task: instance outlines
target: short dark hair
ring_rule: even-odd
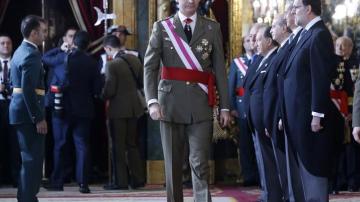
[[[109,35],[105,37],[103,41],[103,46],[106,47],[104,46],[109,46],[113,48],[120,48],[121,46],[119,38],[114,35]]]
[[[321,0],[302,0],[303,5],[306,6],[310,5],[311,7],[312,12],[316,15],[319,16],[321,15]]]
[[[262,35],[266,38],[267,38],[271,39],[272,43],[274,46],[278,46],[278,43],[274,40],[273,40],[270,30],[271,30],[271,26],[268,26],[264,27],[264,35]]]
[[[74,36],[74,46],[75,44],[78,48],[78,49],[82,50],[86,50],[90,42],[90,38],[88,33],[85,31],[77,31]]]
[[[7,37],[11,39],[10,35],[8,33],[4,33],[0,32],[0,37]]]
[[[64,33],[64,37],[68,32],[68,31],[72,30],[79,31],[77,30],[79,29],[74,26],[69,26],[71,27],[67,27]]]
[[[24,38],[28,38],[30,35],[31,31],[32,31],[39,28],[40,27],[40,23],[46,23],[45,19],[42,18],[38,16],[34,15],[28,15],[22,20],[21,25],[21,32]]]

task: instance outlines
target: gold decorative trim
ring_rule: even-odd
[[[127,38],[126,47],[131,48],[136,48],[137,46],[137,24],[136,15],[137,1],[131,0],[113,0],[112,3],[113,7],[113,11],[116,15],[116,19],[114,21],[114,25],[125,25],[132,34],[132,35],[128,36]]]
[[[148,5],[148,23],[149,21],[148,26],[149,36],[150,36],[152,31],[152,27],[157,18],[157,0],[149,0]]]
[[[229,45],[230,43],[229,59],[230,61],[235,57],[241,53],[242,47],[241,49],[242,39],[242,13],[244,12],[244,8],[243,10],[242,7],[243,0],[229,0]]]

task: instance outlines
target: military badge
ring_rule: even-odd
[[[201,43],[205,46],[208,46],[209,43],[207,39],[202,39]]]
[[[205,60],[209,57],[209,54],[206,52],[202,54],[202,59]]]
[[[197,53],[198,52],[202,52],[203,51],[203,47],[200,45],[199,44],[196,48]]]
[[[212,50],[212,46],[213,45],[209,44],[208,49],[209,52],[213,51]]]

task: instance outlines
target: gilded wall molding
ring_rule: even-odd
[[[113,24],[116,25],[125,25],[132,34],[132,35],[128,36],[127,38],[126,47],[131,48],[136,48],[137,46],[137,24],[136,15],[137,1],[131,0],[113,0],[112,3],[113,7],[113,11],[116,15],[116,19],[115,19]]]

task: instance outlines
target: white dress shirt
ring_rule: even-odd
[[[8,58],[0,58],[0,62],[2,69],[1,67],[0,74],[0,80],[2,83],[3,79],[3,75],[4,61],[7,60],[8,72],[9,74],[10,70],[10,62],[11,58],[10,57]],[[1,93],[0,94],[0,100],[4,100],[5,99]],[[10,79],[9,77],[8,79]]]
[[[184,28],[186,23],[185,22],[186,19],[189,18],[193,21],[189,24],[191,28],[192,33],[193,35],[196,23],[197,18],[197,14],[195,11],[195,14],[190,17],[187,17],[184,15],[179,11],[178,14],[180,20],[182,24],[183,29]]]

